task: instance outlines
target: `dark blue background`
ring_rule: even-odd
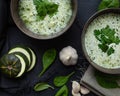
[[[35,52],[37,56],[37,62],[35,68],[30,72],[23,76],[22,78],[18,79],[10,79],[3,76],[5,75],[0,74],[0,96],[54,96],[54,95],[59,89],[60,88],[55,88],[55,90],[53,90],[49,89],[41,92],[34,92],[32,87],[33,87],[34,84],[39,81],[43,82],[47,82],[52,85],[54,86],[53,84],[53,80],[55,76],[62,75],[66,75],[73,71],[75,71],[76,72],[74,76],[72,76],[72,77],[67,84],[67,85],[69,89],[69,96],[71,96],[71,81],[74,80],[80,81],[80,79],[89,65],[85,58],[84,58],[81,47],[81,35],[83,27],[85,23],[91,15],[93,15],[97,10],[98,5],[100,2],[100,0],[78,0],[78,13],[75,21],[71,28],[68,31],[68,32],[57,38],[50,40],[45,40],[47,41],[33,39],[27,36],[20,31],[16,26],[12,20],[10,13],[10,0],[0,0],[0,56],[8,52],[9,49],[17,44],[22,44],[31,47]],[[63,47],[67,46],[70,45],[74,47],[77,51],[79,55],[79,59],[78,62],[76,66],[66,67],[59,61],[58,54],[56,60],[53,64],[44,75],[40,78],[38,78],[38,74],[41,72],[42,68],[42,56],[45,51],[46,50],[50,48],[56,48],[58,53]],[[96,96],[92,93],[91,93],[87,96]],[[79,70],[79,68],[84,68],[81,70]]]

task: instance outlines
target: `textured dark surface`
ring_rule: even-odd
[[[100,0],[78,0],[78,13],[75,21],[71,28],[69,29],[67,33],[57,38],[51,40],[47,40],[45,41],[33,39],[27,36],[20,31],[15,25],[10,16],[9,0],[0,0],[0,41],[1,39],[0,44],[0,56],[1,56],[9,50],[9,49],[17,44],[22,44],[31,47],[35,52],[37,56],[37,62],[35,68],[30,72],[25,75],[21,78],[17,79],[10,79],[3,76],[5,75],[0,74],[0,96],[54,96],[54,95],[59,89],[60,88],[55,88],[55,90],[53,90],[49,89],[41,92],[34,92],[32,87],[36,82],[41,81],[46,82],[52,85],[53,85],[53,80],[55,76],[62,75],[66,75],[73,71],[75,71],[76,72],[74,76],[72,76],[72,77],[67,84],[67,85],[69,89],[69,96],[73,96],[71,94],[71,82],[72,80],[76,80],[79,81],[82,76],[87,68],[89,64],[88,63],[85,59],[82,52],[81,45],[81,35],[83,27],[88,18],[97,11],[98,3],[99,5]],[[64,47],[70,45],[76,49],[79,55],[79,59],[77,64],[76,66],[66,67],[59,61],[58,54],[56,60],[53,64],[41,78],[38,78],[39,71],[40,73],[42,69],[42,61],[41,61],[44,51],[50,48],[56,48],[58,53]],[[97,96],[92,93],[91,93],[86,96]]]

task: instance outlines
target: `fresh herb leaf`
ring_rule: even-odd
[[[98,84],[104,88],[110,89],[113,88],[120,88],[120,87],[117,82],[118,79],[119,81],[120,77],[120,76],[115,76],[107,74],[97,71],[95,71],[95,76],[96,80],[98,83]]]
[[[57,53],[55,49],[48,49],[44,54],[42,59],[43,65],[43,69],[41,73],[38,75],[40,76],[49,68],[54,61],[56,57],[56,53]]]
[[[107,52],[107,54],[108,56],[112,54],[112,52],[113,54],[115,50],[111,47],[110,47]]]
[[[109,47],[107,45],[103,44],[98,44],[98,47],[104,52],[106,52],[107,51]]]
[[[102,10],[108,8],[119,8],[120,4],[120,1],[118,0],[102,0],[98,8],[98,10]]]
[[[53,89],[55,88],[50,85],[45,83],[39,83],[35,85],[34,88],[35,91],[41,91],[45,90],[49,88]]]
[[[67,83],[67,82],[69,79],[75,72],[70,73],[68,76],[59,76],[55,78],[54,79],[54,85],[58,87],[60,87]]]
[[[64,87],[60,87],[62,88],[57,92],[55,96],[68,96],[68,89],[66,85],[62,86]]]
[[[100,41],[101,41],[100,34],[101,36],[101,31],[99,30],[94,30],[94,34],[97,40],[98,39]]]
[[[53,16],[58,10],[58,6],[60,5],[53,3],[49,2],[46,0],[33,0],[34,4],[36,7],[37,12],[38,16],[37,15],[38,20],[43,20],[47,14],[48,15]]]
[[[51,16],[55,13],[57,12],[58,6],[57,4],[53,4],[51,3],[46,6],[47,12],[50,16]]]
[[[101,29],[102,30],[94,30],[94,34],[96,38],[96,39],[100,41],[100,45],[99,43],[98,46],[103,52],[107,53],[108,56],[112,54],[112,52],[113,54],[115,50],[111,47],[109,49],[109,45],[113,43],[118,44],[120,43],[120,40],[118,36],[115,36],[115,29],[111,29],[108,25],[106,27]]]

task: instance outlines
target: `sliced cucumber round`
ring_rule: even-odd
[[[29,66],[31,66],[31,63],[30,65],[32,57],[31,54],[27,48],[23,48],[23,47],[18,46],[13,48],[8,52],[8,54],[12,53],[19,52],[25,55],[27,58],[29,62]]]
[[[17,55],[19,55],[18,53],[20,53],[26,55],[24,57],[20,55],[22,57],[24,58],[26,56],[29,62],[29,66],[26,67],[26,71],[29,71],[32,70],[34,67],[36,62],[36,56],[33,50],[28,47],[20,46],[20,45],[13,48],[8,53],[17,53]],[[26,61],[26,60],[25,60]],[[27,62],[26,63],[27,63]],[[27,64],[26,65],[27,65]]]
[[[33,69],[35,65],[36,61],[36,56],[33,50],[29,48],[28,48],[30,51],[32,55],[31,64],[31,65],[28,70],[29,71]]]
[[[26,67],[25,61],[24,61],[23,57],[19,56],[20,55],[15,55],[18,59],[19,57],[19,59],[21,63],[21,69],[17,76],[15,77],[19,77],[22,76],[25,71]]]

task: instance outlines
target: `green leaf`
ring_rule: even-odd
[[[45,83],[39,83],[35,85],[34,88],[35,91],[41,91],[45,90],[49,88],[53,89],[55,88],[50,85]]]
[[[107,51],[109,47],[107,45],[103,44],[98,44],[98,47],[104,52],[106,52]]]
[[[101,41],[100,34],[101,36],[101,31],[99,30],[94,30],[94,34],[97,40],[98,39],[100,41]]]
[[[56,52],[57,54],[56,49],[48,49],[44,54],[42,59],[43,65],[43,69],[41,73],[40,72],[39,76],[43,75],[44,72],[51,66],[54,61],[56,57]]]
[[[115,76],[103,73],[99,72],[100,71],[95,71],[95,77],[99,85],[103,87],[104,88],[110,89],[113,88],[120,88],[120,87],[117,82],[118,79],[119,81],[120,77],[120,76]]]
[[[112,54],[112,52],[113,54],[115,50],[111,47],[110,47],[107,52],[108,56]]]
[[[38,20],[43,20],[47,14],[48,15],[53,16],[58,10],[58,5],[47,1],[48,0],[33,0],[35,6],[36,6],[37,13],[38,17],[37,15]]]
[[[102,10],[108,8],[119,8],[120,4],[119,0],[102,0],[98,8],[98,10]]]
[[[62,86],[64,87],[60,87],[62,88],[57,92],[55,96],[68,96],[68,89],[66,85]]]
[[[112,54],[112,52],[113,54],[115,50],[111,47],[109,49],[109,45],[113,43],[118,44],[120,43],[120,38],[117,36],[115,36],[115,32],[116,34],[115,29],[111,29],[108,25],[106,27],[99,30],[94,30],[94,36],[95,36],[98,41],[99,39],[100,44],[98,44],[98,46],[103,52],[107,53],[108,56]]]
[[[67,82],[69,79],[75,72],[70,73],[68,76],[59,76],[55,78],[54,79],[54,85],[58,87],[60,87],[67,83]]]
[[[51,16],[55,13],[57,12],[58,6],[57,4],[53,4],[51,3],[46,6],[47,12],[50,16]]]

